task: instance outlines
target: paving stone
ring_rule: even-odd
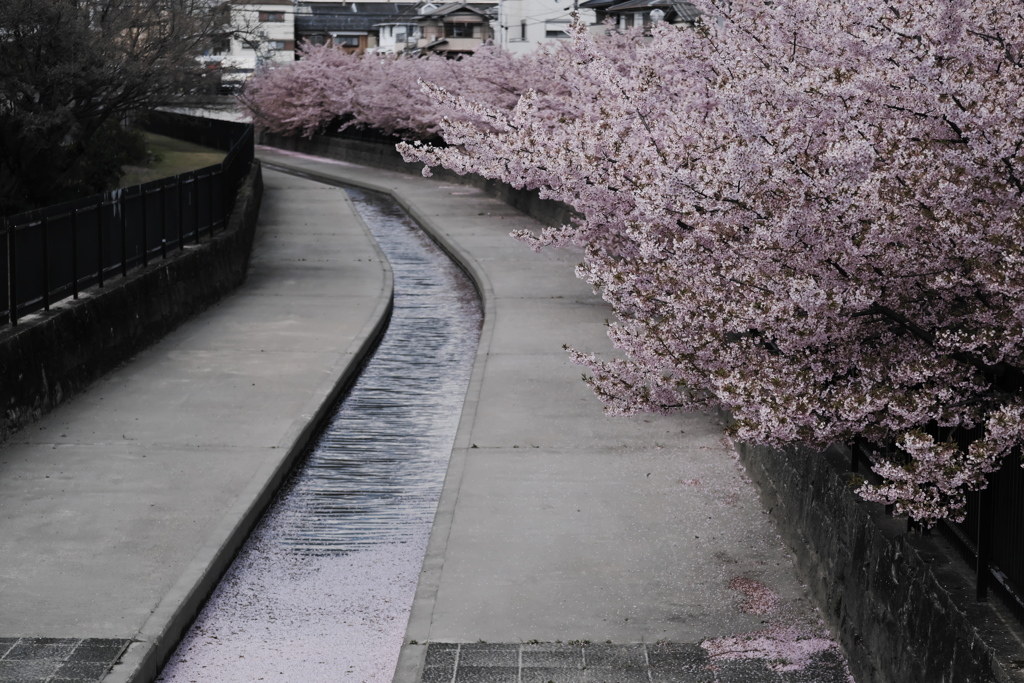
[[[519,644],[505,644],[475,643],[462,645],[459,650],[458,666],[460,670],[464,666],[493,667],[519,667]]]
[[[425,683],[770,683],[848,683],[841,654],[834,651],[827,651],[815,656],[804,670],[776,673],[764,659],[711,660],[706,651],[696,643],[621,644],[515,643],[430,643],[427,648],[427,657],[421,681]]]
[[[842,655],[835,651],[826,651],[813,657],[811,663],[803,669],[781,672],[780,677],[784,683],[847,683],[848,679],[842,659]]]
[[[518,666],[460,666],[456,669],[455,683],[518,683]]]
[[[60,662],[43,660],[15,660],[5,659],[0,661],[0,683],[43,683],[50,678],[60,665]]]
[[[68,661],[85,662],[101,662],[112,664],[116,662],[130,643],[130,640],[118,639],[104,639],[88,638],[82,640],[74,649],[68,657]]]
[[[714,665],[718,683],[781,683],[779,675],[772,671],[764,660],[758,659],[736,659],[734,660],[717,660]]]
[[[649,663],[652,668],[667,665],[689,664],[703,667],[709,663],[709,657],[706,650],[698,644],[686,643],[656,643],[647,646],[647,654]]]
[[[652,683],[715,683],[715,673],[709,669],[671,668],[666,668],[661,670],[653,669],[650,671]]]
[[[592,668],[641,669],[646,668],[647,664],[643,645],[597,644],[587,644],[584,649],[585,664],[588,669]]]
[[[424,669],[421,679],[422,683],[451,683],[454,676],[454,666],[427,666]]]
[[[705,650],[697,644],[679,643],[656,643],[647,647],[648,660],[650,664],[652,681],[656,683],[703,683],[713,681],[715,676],[709,667],[710,660]]]
[[[646,669],[624,669],[609,667],[598,667],[592,668],[588,666],[584,671],[584,683],[649,683],[650,680]]]
[[[585,672],[579,669],[568,668],[564,667],[524,667],[520,671],[520,683],[585,683]]]
[[[21,638],[5,655],[5,660],[58,660],[62,661],[68,657],[78,644],[79,639],[29,638]]]
[[[92,682],[97,682],[101,680],[110,668],[112,662],[79,662],[69,661],[61,664],[54,674],[54,678],[61,681]]]
[[[125,639],[27,638],[2,638],[0,642],[0,683],[43,683],[95,683],[100,682],[131,641]]]
[[[425,666],[445,666],[454,667],[456,654],[458,648],[458,644],[440,643],[430,643],[427,647],[427,652],[425,662]]]
[[[568,644],[528,644],[521,647],[521,666],[525,668],[530,667],[561,668],[582,668],[584,663],[582,647]]]

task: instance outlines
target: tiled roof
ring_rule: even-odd
[[[442,17],[460,11],[470,11],[484,17],[490,17],[489,10],[493,9],[497,5],[489,4],[485,5],[479,4],[470,4],[462,2],[456,2],[441,6],[434,10],[420,15],[422,17]]]
[[[693,4],[684,0],[673,0],[672,6],[680,20],[690,22],[694,22],[703,14]]]
[[[660,8],[673,10],[681,20],[691,22],[696,20],[701,14],[695,6],[685,0],[628,0],[624,2],[617,0],[590,0],[580,3],[579,7],[598,9],[604,9],[610,12],[631,11],[640,11],[650,8]]]
[[[230,5],[240,6],[275,5],[279,5],[290,6],[294,5],[293,0],[231,0]]]

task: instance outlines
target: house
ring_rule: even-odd
[[[659,21],[663,21],[676,25],[692,26],[700,15],[700,11],[693,5],[685,0],[603,0],[588,0],[579,5],[596,11],[595,24],[602,25],[609,18],[615,21],[615,29],[622,31],[635,27],[647,27]]]
[[[378,36],[381,27],[398,16],[412,13],[416,7],[417,3],[363,2],[358,0],[354,2],[299,2],[296,8],[295,26],[296,38],[300,45],[304,41],[317,45],[330,45],[348,52],[365,52],[379,49]],[[392,30],[388,37],[389,43],[394,44],[397,32]]]
[[[388,21],[376,25],[378,32],[378,43],[377,52],[385,54],[399,54],[415,48],[419,32],[419,26],[416,22],[414,16],[399,16],[392,18]]]
[[[573,9],[579,9],[583,21],[590,23],[594,21],[594,11],[576,3],[572,0],[503,0],[499,5],[498,36],[496,41],[506,50],[519,54],[533,51],[540,44],[554,42],[567,38]]]
[[[421,52],[434,52],[448,56],[454,56],[471,53],[485,43],[493,39],[491,22],[495,17],[496,4],[490,3],[469,3],[462,1],[438,6],[429,2],[418,9],[416,20],[417,31],[415,49]]]
[[[295,8],[292,0],[231,0],[231,22],[235,31],[231,38],[228,52],[225,56],[235,68],[252,71],[265,61],[287,62],[295,60]]]
[[[225,5],[229,13],[230,34],[199,59],[211,73],[217,73],[222,90],[231,90],[238,87],[262,65],[268,62],[286,62],[295,60],[294,3],[290,0],[231,0]]]
[[[237,87],[264,63],[301,60],[301,45],[305,42],[314,45],[326,45],[349,52],[415,53],[432,52],[452,56],[471,53],[482,44],[493,39],[491,23],[496,15],[496,2],[469,3],[465,0],[440,5],[428,2],[400,3],[372,0],[339,1],[335,0],[229,0],[233,34],[230,40],[201,59],[210,67],[222,73],[222,83],[228,87]]]

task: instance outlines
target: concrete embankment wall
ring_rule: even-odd
[[[263,133],[257,143],[282,149],[320,156],[395,172],[420,175],[424,165],[418,162],[412,163],[406,162],[392,144],[351,139],[316,136],[310,138],[285,136]],[[535,190],[518,190],[502,182],[487,179],[475,174],[460,175],[443,168],[433,168],[432,175],[435,179],[449,181],[478,188],[536,220],[547,225],[557,226],[567,223],[573,215],[572,209],[567,205],[550,200],[541,199]]]
[[[829,625],[843,645],[858,683],[971,683],[1024,681],[1024,629],[993,595],[989,603],[974,602],[972,572],[941,537],[907,533],[906,521],[885,515],[882,506],[867,503],[856,495],[842,466],[849,463],[849,455],[839,452],[817,453],[802,449],[783,451],[740,444],[740,456],[786,542],[794,549],[799,565]],[[261,144],[399,172],[419,174],[423,165],[406,163],[390,143],[319,137],[311,139],[264,135]],[[522,191],[475,176],[463,176],[435,168],[434,177],[480,188],[540,221],[555,226],[572,216],[568,206],[539,199],[536,192]]]
[[[838,447],[824,454],[803,448],[780,450],[741,443],[739,449],[742,462],[760,490],[763,501],[788,545],[794,548],[798,564],[829,625],[838,636],[858,683],[968,683],[1021,681],[1024,652],[1020,626],[994,595],[987,604],[974,601],[973,574],[942,537],[908,532],[906,520],[885,515],[882,505],[865,502],[856,494],[848,472],[849,454]]]
[[[168,258],[129,272],[128,278],[111,278],[102,289],[94,287],[82,292],[78,300],[66,299],[52,306],[50,311],[24,317],[16,327],[6,327],[0,333],[0,404],[4,408],[0,422],[0,441],[68,399],[104,374],[238,287],[245,278],[263,191],[260,163],[255,161],[240,191],[228,228],[198,246],[187,246],[184,252],[174,251]]]

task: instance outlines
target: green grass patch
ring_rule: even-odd
[[[220,163],[227,154],[223,151],[164,136],[145,132],[144,136],[149,159],[145,165],[126,165],[121,168],[125,173],[119,183],[119,187],[124,188]]]

